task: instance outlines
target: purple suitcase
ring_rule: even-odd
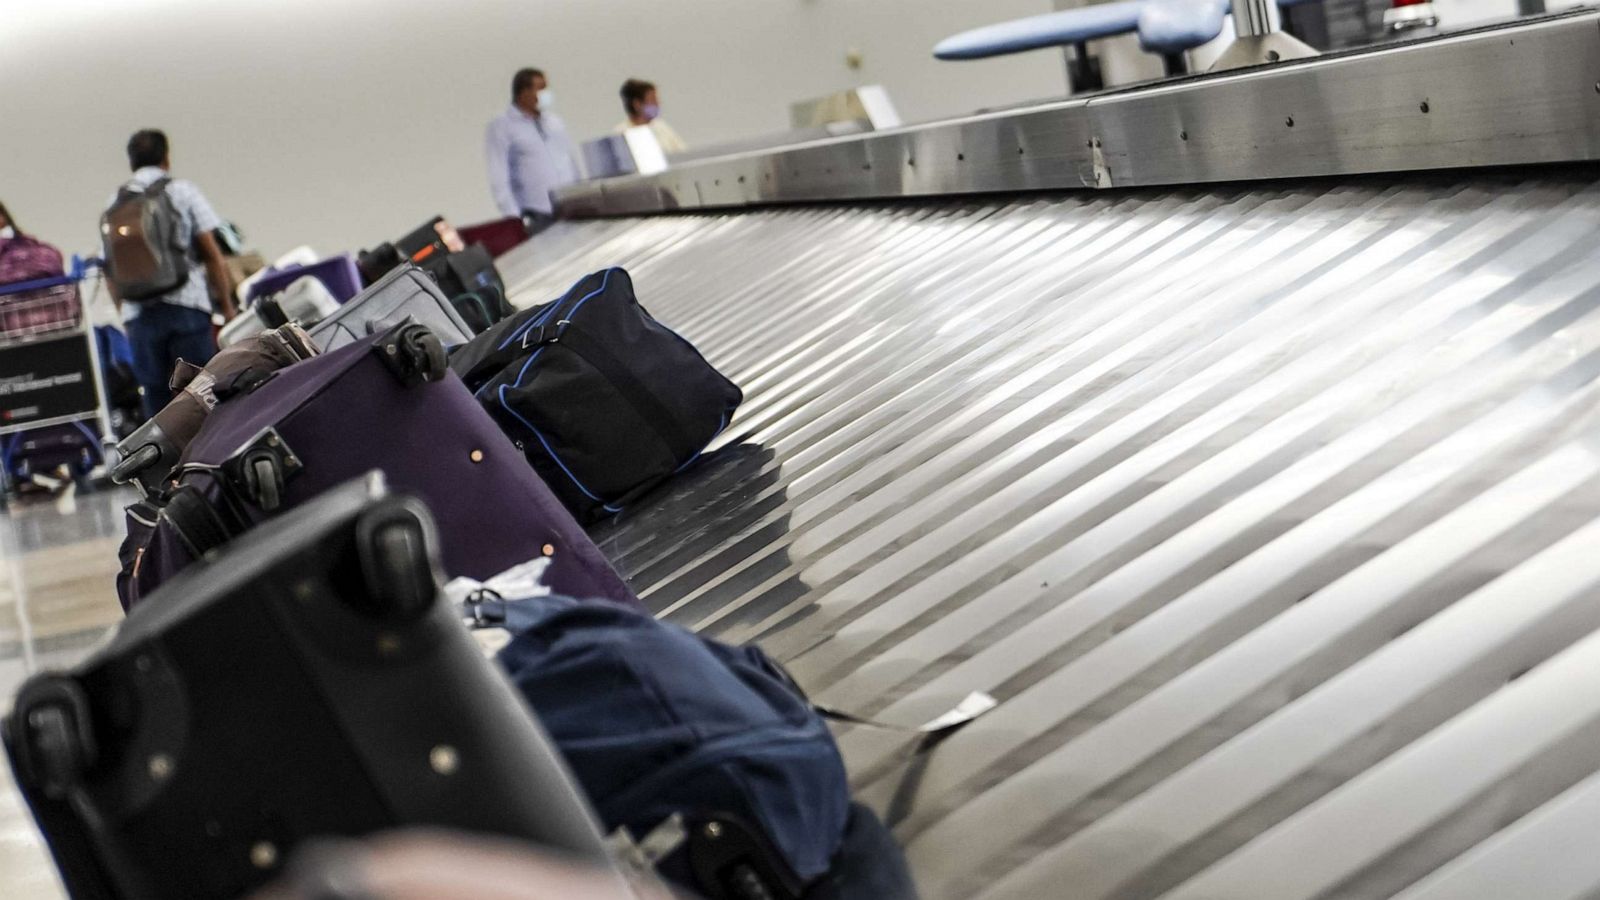
[[[335,299],[341,304],[347,302],[361,292],[361,279],[354,258],[348,254],[341,254],[302,266],[293,266],[280,270],[272,270],[265,274],[251,286],[246,301],[251,302],[262,297],[284,290],[294,281],[307,276],[313,277],[324,284]]]
[[[556,594],[639,605],[631,590],[456,376],[444,370],[442,348],[426,329],[410,323],[280,370],[261,389],[218,406],[183,454],[180,483],[198,488],[233,533],[375,468],[383,471],[391,488],[423,499],[438,522],[445,574],[484,579],[537,556],[551,559],[543,580]],[[142,550],[135,539],[125,552],[128,570],[118,584],[127,606],[191,561],[196,547],[159,522]],[[427,339],[421,346],[412,339],[419,333]]]

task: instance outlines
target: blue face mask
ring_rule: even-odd
[[[641,107],[641,114],[647,122],[655,120],[660,114],[660,106],[657,104],[646,104]]]

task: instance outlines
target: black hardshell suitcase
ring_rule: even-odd
[[[403,265],[391,271],[307,331],[322,352],[342,347],[409,318],[429,328],[447,346],[466,343],[474,333],[427,273],[411,265]]]
[[[418,501],[389,494],[376,473],[332,491],[260,529],[217,559],[191,567],[131,614],[110,644],[69,672],[36,676],[24,684],[2,731],[14,771],[75,900],[237,897],[273,878],[299,842],[314,836],[356,836],[398,826],[424,825],[518,837],[603,866],[606,855],[595,821],[532,713],[464,629],[457,610],[440,596],[430,516]]]

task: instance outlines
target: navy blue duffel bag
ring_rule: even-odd
[[[826,724],[777,665],[755,646],[731,647],[656,620],[647,614],[612,604],[580,603],[558,596],[472,606],[480,623],[502,626],[514,636],[497,656],[562,751],[606,827],[645,837],[680,816],[685,840],[656,862],[662,876],[711,897],[897,898],[914,896],[904,862],[887,831],[867,808],[852,805],[845,767]]]
[[[692,344],[652,317],[637,300],[629,274],[619,267],[587,275],[557,300],[508,317],[451,352],[450,365],[525,455],[528,461],[580,522],[591,522],[617,512],[694,461],[727,426],[743,395],[738,387],[709,364]]]

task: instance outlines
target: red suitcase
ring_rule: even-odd
[[[469,245],[480,243],[487,249],[491,256],[497,258],[527,240],[529,236],[523,220],[517,217],[509,217],[503,219],[459,228],[458,232],[464,244]]]

